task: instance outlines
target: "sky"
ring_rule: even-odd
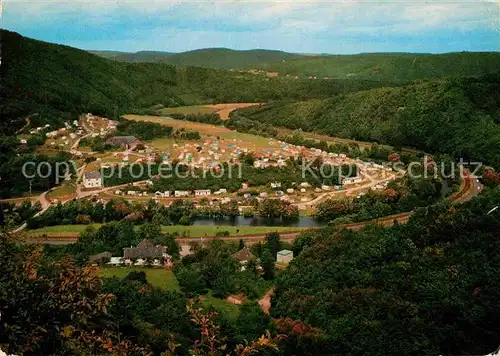
[[[221,47],[241,50],[258,48],[284,50],[289,52],[346,54],[372,52],[413,52],[436,53],[464,51],[500,51],[500,0],[409,1],[395,0],[378,1],[374,0],[325,0],[313,1],[301,0],[249,1],[221,0],[217,1],[169,0],[77,0],[73,1],[49,0],[3,0],[3,12],[1,27],[35,39],[91,50],[112,50],[132,52],[147,50],[178,52],[202,48]]]

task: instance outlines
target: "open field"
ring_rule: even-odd
[[[259,103],[225,103],[227,104],[204,105],[196,105],[179,107],[171,108],[166,108],[158,110],[159,113],[163,115],[176,114],[195,115],[210,114],[215,113],[219,114],[222,120],[226,120],[229,119],[229,114],[234,110],[251,106],[260,105]]]
[[[167,117],[146,116],[138,115],[125,115],[124,117],[129,120],[153,122],[174,127],[176,129],[184,128],[190,130],[198,131],[203,139],[220,137],[218,138],[225,140],[237,140],[239,145],[244,148],[255,149],[269,148],[269,139],[261,136],[237,132],[229,129],[223,126],[218,126],[207,124],[174,119]],[[152,141],[151,144],[159,149],[172,147],[177,142],[173,139],[163,138],[165,139],[157,139]]]
[[[151,268],[129,267],[106,267],[99,270],[99,274],[103,277],[114,277],[123,278],[129,273],[133,271],[142,271],[146,273],[147,280],[154,286],[166,290],[176,291],[180,290],[178,282],[173,272],[171,271],[167,271],[162,268]]]
[[[174,114],[181,114],[190,115],[197,114],[195,115],[206,114],[211,114],[217,112],[218,110],[217,108],[201,105],[194,105],[190,106],[186,106],[169,108],[164,108],[157,111],[163,115]]]
[[[205,107],[215,109],[217,113],[218,113],[222,120],[228,120],[229,118],[229,114],[233,111],[237,109],[245,108],[251,106],[262,105],[259,103],[228,103],[224,104],[208,105]]]
[[[215,236],[217,232],[224,231],[228,231],[230,235],[243,235],[264,233],[273,232],[280,232],[300,230],[300,228],[282,227],[260,226],[162,226],[162,232],[172,233],[176,232],[182,235],[184,232],[192,237],[211,236]]]
[[[210,236],[214,236],[221,231],[228,231],[230,235],[243,235],[264,233],[273,232],[283,232],[300,230],[302,228],[288,227],[258,226],[187,226],[175,225],[173,226],[162,226],[162,232],[167,233],[179,233],[177,234],[193,237]],[[89,226],[93,226],[97,228],[101,226],[101,224],[92,224],[88,225],[66,225],[50,226],[34,230],[25,230],[31,236],[35,236],[46,235],[50,237],[75,237],[84,231]]]
[[[220,133],[230,131],[229,129],[222,126],[218,126],[200,123],[187,121],[183,120],[177,120],[167,117],[148,116],[142,115],[125,115],[124,118],[128,120],[141,121],[151,122],[160,124],[165,125],[171,126],[175,129],[183,128],[200,132],[200,134],[206,134],[217,135]]]

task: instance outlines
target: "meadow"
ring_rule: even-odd
[[[179,114],[190,115],[194,114],[198,115],[203,114],[211,114],[217,112],[218,110],[217,108],[201,105],[194,105],[190,106],[183,106],[179,107],[165,108],[158,110],[159,113],[163,115],[175,114]]]
[[[123,278],[129,273],[133,271],[141,271],[145,272],[147,280],[154,286],[165,290],[176,291],[180,291],[179,285],[177,279],[172,271],[167,271],[162,268],[151,268],[129,267],[107,267],[103,268],[100,268],[99,273],[102,277],[114,277]]]
[[[122,279],[129,273],[133,271],[145,272],[147,280],[153,286],[163,290],[174,291],[180,291],[180,287],[177,279],[175,275],[172,271],[168,271],[161,268],[122,267],[105,267],[99,269],[99,275],[106,278],[116,277]],[[213,296],[210,290],[206,295],[200,296],[203,306],[207,308],[211,306],[215,308],[226,316],[229,320],[235,320],[239,313],[239,306],[229,303],[225,300]]]
[[[162,232],[167,233],[176,233],[181,236],[199,237],[206,236],[214,236],[219,232],[229,231],[229,235],[238,236],[253,234],[262,234],[272,232],[287,232],[301,230],[301,228],[275,226],[192,226],[172,225],[174,226],[162,226]],[[39,229],[31,230],[27,230],[28,236],[35,236],[46,235],[50,237],[76,237],[88,227],[92,226],[98,229],[102,224],[91,224],[89,225],[61,225],[44,227]]]

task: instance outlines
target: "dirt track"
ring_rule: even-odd
[[[228,120],[229,118],[229,114],[233,111],[237,109],[244,108],[251,106],[262,105],[259,103],[227,103],[227,104],[205,105],[204,106],[217,109],[216,113],[219,114],[222,120]]]

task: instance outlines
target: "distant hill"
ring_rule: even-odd
[[[239,51],[223,48],[215,48],[211,49],[203,49],[185,52],[173,55],[166,60],[169,63],[178,66],[197,66],[213,68],[228,69],[246,69],[260,67],[266,63],[273,62],[281,62],[305,57],[303,55],[271,50],[259,50],[261,49]]]
[[[163,61],[180,67],[191,66],[224,69],[260,69],[270,72],[278,72],[280,76],[297,76],[303,78],[315,77],[319,79],[357,79],[400,82],[428,78],[475,76],[497,71],[500,66],[500,52],[468,52],[437,54],[393,53],[366,53],[354,55],[335,55],[323,54],[319,55],[303,54],[296,54],[279,51],[265,50],[255,50],[239,51],[223,48],[209,48],[179,53],[157,52],[142,52],[123,54],[111,56],[107,53],[93,52],[99,55],[116,60],[130,62],[154,62]]]
[[[304,77],[315,76],[319,79],[327,77],[331,79],[360,79],[394,81],[407,81],[426,78],[457,77],[473,76],[496,72],[500,67],[500,52],[462,52],[460,53],[434,54],[385,53],[350,55],[337,55],[309,56],[305,58],[300,58],[278,63],[266,63],[261,67],[268,71],[277,72],[282,76],[290,75]]]
[[[91,53],[105,58],[123,62],[139,63],[140,62],[157,62],[164,61],[171,56],[175,54],[174,53],[158,51],[142,51],[133,53],[127,52],[103,51],[87,51]]]
[[[343,94],[330,99],[295,102],[276,102],[260,107],[251,107],[238,110],[232,113],[249,119],[272,125],[317,132],[334,136],[393,145],[399,147],[406,146],[419,148],[427,152],[437,152],[449,154],[465,160],[476,160],[500,168],[500,156],[498,152],[500,141],[500,97],[499,93],[500,71],[495,74],[475,78],[447,79],[416,82],[401,87],[381,88],[360,91]]]
[[[108,51],[88,51],[94,54],[107,58],[119,61],[130,62],[158,62],[163,61],[180,67],[193,66],[222,69],[245,69],[259,67],[266,63],[273,62],[278,62],[305,57],[305,55],[295,54],[281,51],[254,49],[256,50],[234,50],[223,48],[209,48],[177,53],[148,51],[144,51],[133,53],[128,53]]]
[[[88,51],[88,52],[99,56],[105,58],[110,59],[114,59],[119,56],[129,54],[128,52],[124,52],[107,50],[100,51],[96,50],[97,51],[92,50]]]
[[[323,98],[342,92],[370,88],[383,85],[379,83],[356,81],[320,81],[272,79],[250,74],[197,67],[178,68],[165,63],[127,63],[105,59],[85,51],[61,45],[56,45],[27,38],[13,32],[2,30],[0,33],[3,56],[0,71],[2,79],[0,83],[0,124],[5,125],[0,131],[7,131],[15,128],[11,120],[21,123],[23,116],[48,109],[77,114],[84,112],[91,112],[112,117],[125,112],[143,112],[142,110],[157,104],[168,106],[231,102],[258,102],[283,99],[298,99]]]

